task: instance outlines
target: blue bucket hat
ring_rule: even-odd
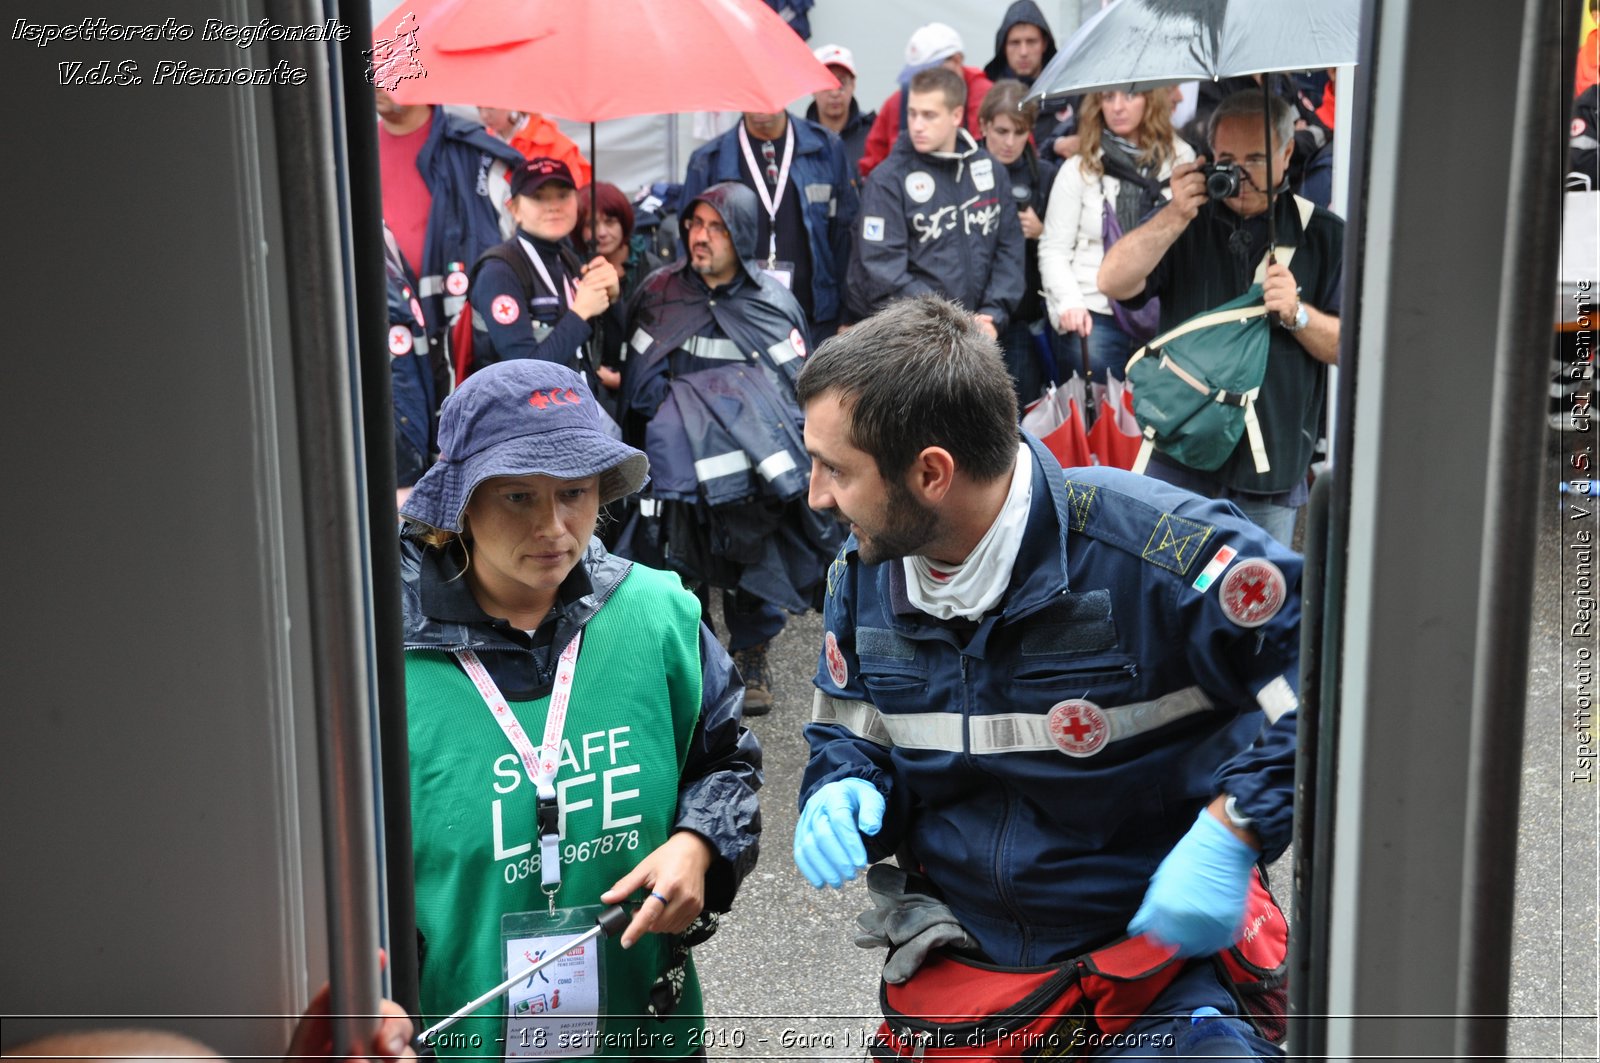
[[[579,479],[597,474],[602,505],[637,491],[647,481],[648,461],[644,453],[617,440],[615,423],[604,413],[582,376],[558,364],[532,358],[496,363],[474,374],[443,403],[439,427],[440,460],[422,477],[401,509],[401,516],[445,531],[460,532],[462,515],[475,488],[490,477],[540,475],[563,479]]]

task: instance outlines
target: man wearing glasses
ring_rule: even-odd
[[[1107,250],[1098,274],[1099,290],[1133,308],[1160,297],[1162,332],[1243,294],[1252,282],[1261,282],[1273,329],[1267,372],[1255,404],[1271,466],[1265,473],[1257,473],[1246,438],[1220,468],[1210,473],[1188,468],[1157,452],[1148,466],[1149,474],[1209,497],[1230,500],[1278,540],[1290,544],[1297,512],[1307,499],[1306,475],[1318,436],[1326,389],[1326,366],[1336,364],[1339,346],[1344,224],[1335,214],[1290,195],[1285,177],[1293,145],[1295,111],[1282,99],[1271,97],[1272,151],[1268,155],[1260,92],[1246,91],[1227,97],[1211,115],[1208,136],[1214,167],[1203,158],[1173,170],[1171,201]],[[1267,261],[1267,188],[1274,185],[1278,259],[1293,246],[1292,266]],[[1237,188],[1217,172],[1237,167]],[[1209,174],[1213,187],[1228,194],[1213,199],[1207,188]]]
[[[681,572],[695,584],[710,622],[709,587],[720,587],[730,652],[745,682],[745,715],[765,714],[772,707],[766,645],[785,626],[785,612],[808,609],[842,535],[804,504],[807,466],[793,384],[808,349],[807,321],[798,301],[764,266],[765,250],[758,241],[760,205],[754,192],[737,180],[713,184],[688,202],[682,214],[684,258],[649,275],[631,300],[625,332],[628,342],[621,394],[625,438],[648,454],[652,472],[637,528],[624,531],[617,553]]]

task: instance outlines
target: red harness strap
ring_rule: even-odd
[[[954,1059],[1085,1058],[1099,1038],[1124,1032],[1149,1009],[1185,966],[1172,949],[1143,936],[1123,939],[1064,963],[1028,968],[1001,967],[947,953],[935,953],[904,985],[881,983],[880,1002],[885,1018],[870,1049],[875,1059],[940,1058]],[[1268,1038],[1281,1041],[1286,995],[1287,923],[1257,873],[1247,903],[1245,924],[1238,943],[1214,959],[1245,1011]]]

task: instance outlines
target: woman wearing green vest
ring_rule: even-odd
[[[471,376],[443,407],[439,431],[442,457],[419,482],[402,510],[406,668],[422,1011],[428,1025],[560,947],[562,958],[437,1037],[439,1055],[539,1059],[598,1055],[650,1059],[703,1055],[703,1009],[688,946],[704,936],[757,858],[761,749],[741,722],[743,685],[677,577],[609,555],[593,535],[600,506],[638,490],[646,479],[646,456],[616,440],[583,378],[555,363],[526,359],[497,363]],[[593,924],[602,904],[637,906],[621,937],[568,951],[563,944]]]

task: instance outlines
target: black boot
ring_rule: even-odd
[[[735,652],[731,656],[745,684],[744,716],[758,716],[767,714],[771,709],[773,702],[767,656],[768,643],[764,643]]]

